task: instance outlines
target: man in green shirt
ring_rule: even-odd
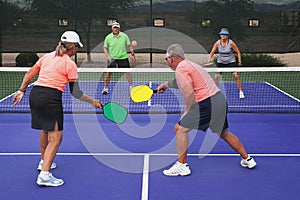
[[[109,63],[107,67],[110,68],[130,68],[126,47],[129,46],[132,58],[132,62],[136,62],[134,51],[130,41],[128,35],[120,31],[120,25],[117,21],[112,24],[112,32],[106,36],[104,41],[103,50],[106,56],[108,63]],[[107,72],[104,79],[104,87],[102,91],[102,94],[107,94],[109,93],[108,88],[109,83],[112,72]],[[126,77],[131,88],[133,84],[132,77],[132,76],[130,72],[126,73]]]

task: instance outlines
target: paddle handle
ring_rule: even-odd
[[[158,91],[159,90],[155,89],[154,88],[153,93],[157,93]],[[160,89],[163,91],[165,91],[165,89]]]
[[[215,64],[212,62],[207,63],[203,64],[203,66],[209,66]]]

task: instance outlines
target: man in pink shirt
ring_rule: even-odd
[[[188,137],[188,132],[193,129],[205,131],[209,128],[229,144],[235,151],[241,155],[242,159],[240,163],[242,167],[252,168],[256,166],[256,163],[253,158],[248,155],[243,145],[237,137],[228,130],[227,111],[227,103],[225,97],[221,92],[210,76],[204,68],[197,64],[185,59],[184,51],[180,44],[174,44],[169,47],[167,51],[166,60],[170,68],[175,71],[176,80],[171,81],[160,84],[157,88],[158,92],[163,93],[168,87],[173,88],[177,88],[181,90],[184,96],[185,106],[185,111],[178,123],[175,125],[174,129],[176,136],[176,141],[178,156],[177,162],[169,169],[163,171],[164,174],[168,176],[185,176],[191,174],[191,171],[187,162],[187,154],[189,142]]]

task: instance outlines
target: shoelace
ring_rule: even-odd
[[[183,168],[180,166],[176,164],[170,168],[170,172],[174,174],[175,173],[181,172]]]
[[[62,180],[62,179],[55,178],[52,174],[53,173],[49,173],[49,177],[52,182],[57,184],[63,181]]]

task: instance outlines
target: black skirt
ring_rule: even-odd
[[[56,89],[50,88],[48,87],[34,86],[30,93],[29,101],[30,105],[31,113],[31,127],[34,129],[50,131],[54,131],[56,122],[57,122],[58,126],[58,130],[63,130],[63,117],[62,96],[62,92]]]

